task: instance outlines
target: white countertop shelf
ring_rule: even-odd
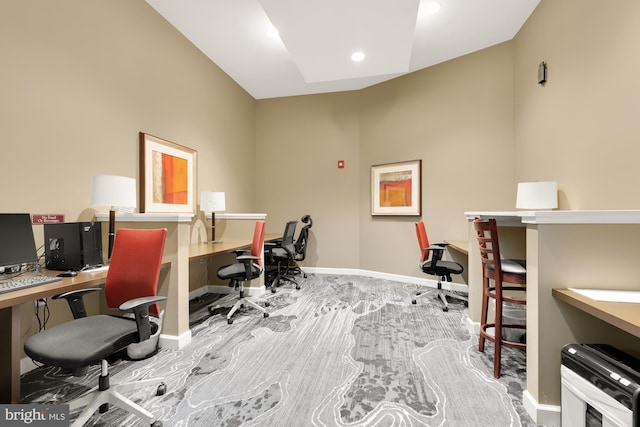
[[[190,222],[194,219],[194,214],[188,213],[128,213],[124,214],[116,214],[116,220],[119,222]],[[95,215],[97,220],[106,222],[109,221],[109,213],[96,213]]]
[[[554,210],[552,211],[475,211],[465,212],[465,215],[468,220],[472,220],[476,217],[486,218],[489,217],[495,217],[499,221],[501,225],[534,224],[640,224],[640,210]]]

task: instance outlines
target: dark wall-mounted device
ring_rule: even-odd
[[[539,64],[538,71],[538,83],[542,85],[546,84],[547,78],[547,66],[545,62],[544,61]]]
[[[75,223],[44,223],[45,262],[46,268],[52,270],[71,270],[78,271],[83,269],[101,266],[103,262],[102,255],[102,234],[100,222],[79,222]]]

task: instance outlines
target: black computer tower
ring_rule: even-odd
[[[100,222],[78,222],[74,223],[44,223],[45,267],[51,270],[71,270],[78,271],[84,269],[101,266],[103,262],[102,255],[102,231]]]

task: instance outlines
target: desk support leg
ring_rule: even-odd
[[[0,351],[0,403],[6,404],[20,402],[20,357],[21,353],[20,330],[20,305],[0,309],[0,348],[5,349],[9,349],[9,351]]]

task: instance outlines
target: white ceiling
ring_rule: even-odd
[[[208,57],[256,99],[361,89],[418,70],[512,39],[541,0],[436,0],[442,7],[435,15],[426,12],[432,0],[145,0],[159,13]],[[356,49],[367,55],[361,62],[354,62],[349,58]],[[274,26],[279,33],[275,36],[268,34]]]

